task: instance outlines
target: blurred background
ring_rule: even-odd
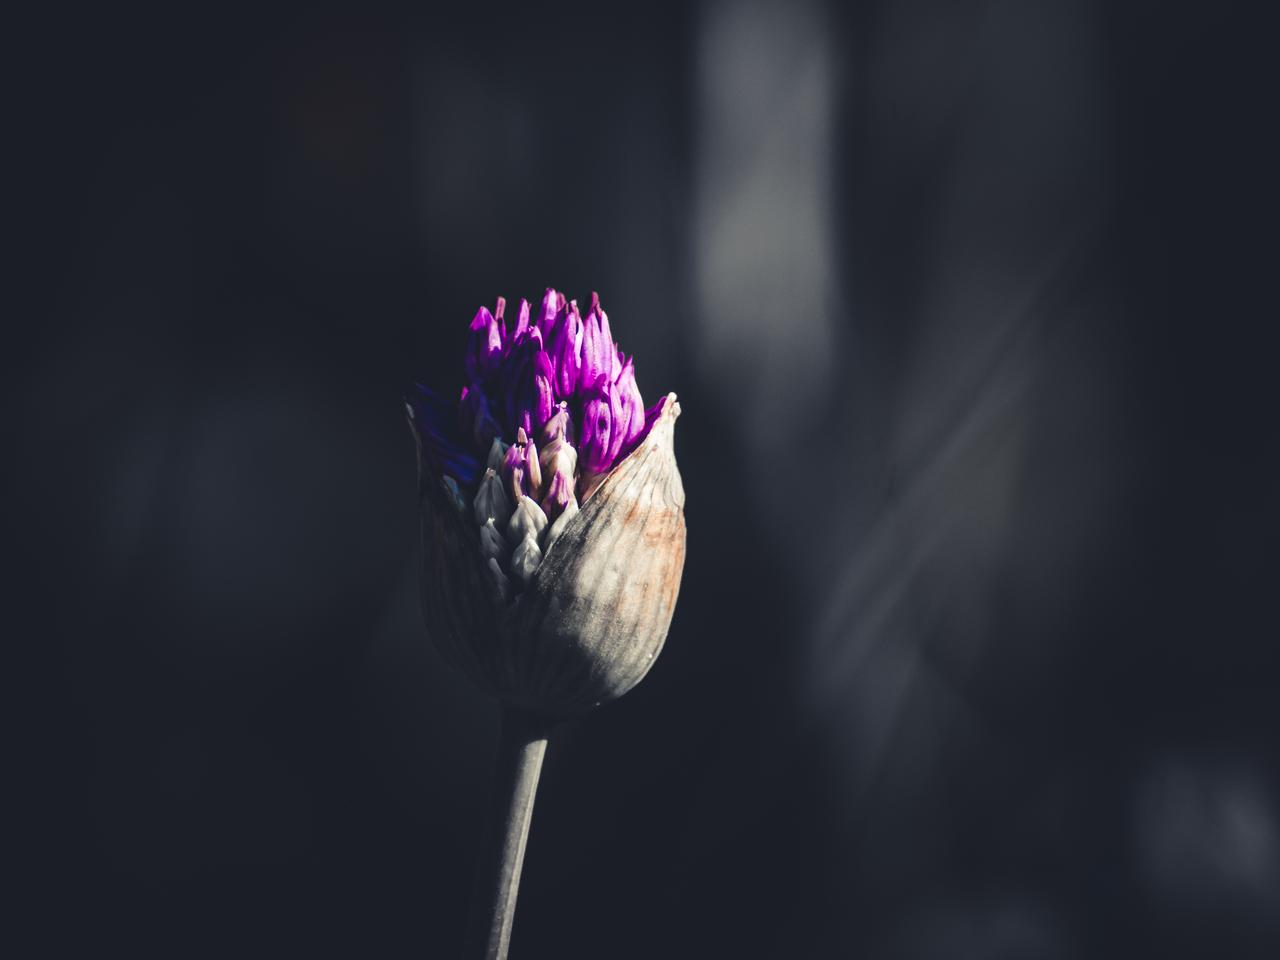
[[[1280,660],[1274,586],[1280,533],[1271,356],[1257,329],[1274,315],[1274,217],[1264,204],[1277,163],[1267,35],[1223,6],[1089,1],[708,2],[412,9],[99,12],[15,29],[27,55],[12,148],[30,165],[10,182],[33,213],[13,282],[32,293],[9,331],[7,506],[15,616],[12,677],[24,652],[51,682],[13,729],[32,770],[9,785],[35,802],[17,825],[34,955],[457,957],[497,731],[498,709],[449,671],[426,639],[418,609],[414,455],[399,398],[415,379],[456,390],[466,324],[482,302],[598,290],[647,400],[674,389],[684,405],[676,446],[688,496],[688,566],[667,649],[644,685],[552,741],[534,819],[511,955],[515,958],[928,958],[1267,957],[1280,950]]]

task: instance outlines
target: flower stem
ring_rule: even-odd
[[[485,839],[472,906],[466,957],[487,960],[506,960],[521,872],[536,791],[547,743],[548,722],[512,707],[504,707],[499,748]]]

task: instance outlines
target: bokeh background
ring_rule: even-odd
[[[688,495],[689,561],[667,649],[644,685],[552,742],[535,816],[511,954],[516,958],[943,958],[1280,956],[1280,745],[1274,363],[1259,330],[1274,318],[1274,218],[1264,204],[1276,165],[1267,34],[1222,5],[1089,1],[708,2],[280,10],[100,10],[31,25],[16,148],[31,164],[14,182],[34,210],[14,279],[35,291],[10,333],[7,508],[17,605],[11,652],[34,651],[49,688],[13,729],[34,766],[10,785],[36,802],[16,824],[35,855],[20,868],[36,955],[164,957],[456,957],[497,730],[497,708],[448,671],[425,638],[417,607],[415,466],[399,398],[414,379],[455,388],[466,324],[481,301],[598,289],[648,399],[676,389],[684,407],[676,445]]]

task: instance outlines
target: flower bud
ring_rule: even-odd
[[[572,481],[577,469],[578,458],[576,449],[566,441],[556,437],[545,445],[539,454],[539,460],[543,479],[549,487],[556,475],[561,475],[572,487]]]
[[[512,513],[511,500],[506,493],[502,479],[491,469],[487,469],[482,480],[474,501],[474,513],[477,522],[482,525],[489,519],[500,525],[505,525]]]
[[[532,536],[527,536],[519,543],[513,552],[511,562],[512,573],[523,581],[527,583],[540,566],[543,558],[543,553]]]
[[[617,415],[619,448],[618,455],[623,456],[629,453],[636,440],[645,432],[645,412],[641,395],[635,380],[633,360],[627,358],[616,383],[614,393],[619,399],[619,406]]]
[[[594,294],[585,323],[575,302],[548,288],[535,324],[525,300],[508,337],[501,297],[493,313],[481,308],[470,326],[466,358],[467,382],[456,409],[423,387],[409,407],[418,449],[423,551],[422,598],[427,628],[446,657],[506,703],[547,717],[568,716],[623,694],[644,676],[664,642],[678,591],[685,549],[684,494],[673,451],[673,427],[680,410],[673,393],[645,411],[632,362],[613,342],[608,318]]]
[[[569,503],[575,500],[574,493],[574,481],[572,472],[556,471],[551,477],[546,494],[542,502],[542,507],[546,515],[551,519],[558,518]]]
[[[525,474],[530,496],[538,496],[542,489],[543,481],[541,467],[536,447],[532,440],[527,440],[524,446],[525,468]]]
[[[567,305],[564,295],[549,287],[543,298],[537,324],[543,334],[545,342],[550,346],[559,326],[563,321],[567,309]]]
[[[490,516],[480,528],[480,546],[482,555],[488,558],[497,558],[502,556],[507,552],[508,546],[502,535],[498,530],[494,518]]]
[[[540,432],[556,410],[553,398],[553,385],[554,371],[549,355],[545,350],[540,350],[534,358],[533,374],[534,388],[533,426]]]
[[[544,549],[549,550],[551,546],[561,535],[579,511],[578,503],[570,487],[565,494],[566,498],[564,503],[559,509],[557,518],[548,528],[544,536]]]
[[[530,305],[528,301],[522,298],[519,306],[516,324],[510,335],[510,342],[515,343],[520,342],[530,327]]]
[[[554,367],[554,392],[561,397],[570,397],[576,394],[580,382],[584,331],[582,320],[578,313],[576,302],[572,302],[564,311],[562,319],[557,323],[553,340],[548,351]]]
[[[495,370],[501,357],[505,332],[500,319],[505,302],[499,297],[498,317],[494,316],[486,307],[481,307],[472,322],[468,342],[465,365],[468,378],[473,381],[481,380]]]
[[[506,450],[501,474],[505,491],[513,504],[518,502],[521,498],[527,495],[529,491],[524,452],[525,443],[518,440]],[[522,428],[518,432],[519,437],[525,436]]]
[[[603,473],[611,463],[611,450],[613,415],[609,395],[604,388],[595,388],[589,394],[583,408],[583,417],[579,447],[579,458],[583,471],[587,473]]]
[[[598,297],[593,293],[592,304],[584,324],[581,370],[579,385],[579,390],[589,390],[612,381],[613,365],[616,357],[607,316],[600,307]]]
[[[531,496],[521,497],[512,513],[506,527],[507,539],[511,544],[517,544],[529,537],[538,538],[548,523],[547,516]]]
[[[499,438],[495,436],[490,447],[486,463],[486,468],[496,472],[501,470],[509,444],[505,443]]]
[[[572,423],[565,401],[560,401],[543,427],[540,434],[540,439],[545,449],[549,444],[558,439],[570,444],[573,440]]]

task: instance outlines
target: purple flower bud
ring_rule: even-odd
[[[524,446],[525,466],[525,473],[530,496],[536,497],[541,493],[543,482],[541,467],[536,447],[532,440],[527,440]],[[526,433],[522,429],[521,434]]]
[[[536,410],[538,397],[535,382],[535,359],[543,348],[541,331],[534,327],[527,330],[522,340],[513,346],[500,371],[501,378],[506,388],[505,392],[503,413],[506,425],[512,430],[522,425],[522,412]]]
[[[572,475],[558,471],[550,476],[547,492],[542,502],[542,507],[546,515],[553,519],[559,517],[569,503],[575,501],[574,492],[574,480]]]
[[[584,472],[594,474],[605,473],[612,461],[611,447],[613,435],[613,411],[611,407],[609,392],[603,387],[597,387],[590,392],[589,397],[584,404],[579,448],[579,462]]]
[[[510,336],[510,342],[515,343],[520,342],[530,326],[530,306],[528,300],[521,298],[516,325]]]
[[[549,517],[555,518],[573,497],[578,458],[577,450],[565,438],[563,425],[568,419],[562,403],[559,413],[547,425],[553,429],[544,443],[539,456],[542,477],[547,491],[542,503]]]
[[[481,307],[471,323],[465,362],[466,373],[472,382],[479,381],[493,372],[501,359],[506,330],[486,307]],[[505,303],[499,297],[499,315]]]
[[[552,441],[558,439],[562,440],[568,443],[572,443],[572,423],[565,401],[561,401],[543,427],[540,435],[544,447]]]
[[[556,395],[563,399],[576,395],[580,379],[583,343],[583,324],[575,302],[564,310],[549,341],[549,356],[553,363],[554,371],[553,387]]]
[[[593,293],[591,307],[584,324],[581,369],[578,389],[584,393],[606,383],[611,383],[614,375],[613,366],[617,360],[606,314],[600,307],[597,295]]]
[[[555,407],[552,382],[554,377],[553,365],[546,350],[540,350],[535,356],[533,372],[535,399],[533,410],[533,426],[540,432],[553,414]]]
[[[529,494],[528,479],[525,466],[524,445],[518,438],[516,443],[510,446],[505,455],[501,475],[504,491],[512,503],[518,503],[520,499]],[[519,432],[519,437],[525,437],[522,428]]]
[[[645,431],[645,411],[641,394],[635,381],[633,359],[628,357],[614,386],[614,395],[620,399],[620,409],[615,428],[620,438],[619,456],[624,456],[629,453],[636,440],[642,436]]]
[[[544,535],[544,553],[551,548],[552,544],[558,539],[570,522],[579,511],[577,500],[570,491],[568,499],[558,516],[551,524]]]
[[[567,308],[565,296],[552,288],[547,288],[542,304],[537,324],[548,344],[552,343],[551,338],[562,322]]]
[[[607,456],[608,469],[617,459],[623,443],[628,424],[626,419],[629,414],[629,407],[625,404],[622,393],[615,384],[607,390],[610,410],[611,426]]]
[[[552,477],[557,473],[564,473],[569,480],[576,474],[578,458],[576,449],[561,436],[555,436],[544,444],[539,454],[539,460],[543,477],[549,483]]]

